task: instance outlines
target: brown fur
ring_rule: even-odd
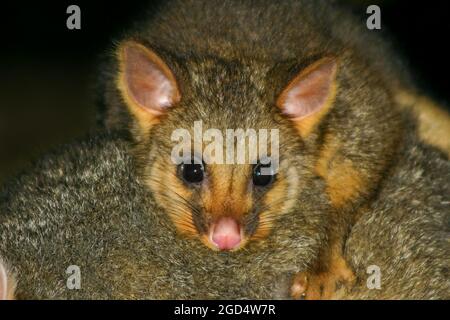
[[[191,129],[194,120],[202,120],[206,128],[230,129],[243,128],[275,128],[280,130],[281,167],[276,183],[260,195],[250,191],[244,196],[235,196],[244,190],[244,180],[251,176],[250,168],[232,164],[232,170],[240,171],[236,183],[229,181],[230,175],[215,165],[207,166],[207,175],[213,178],[220,176],[223,181],[213,181],[210,188],[205,184],[194,192],[184,192],[188,203],[182,211],[190,211],[192,222],[198,230],[198,237],[205,240],[204,233],[216,213],[234,215],[248,224],[247,240],[263,237],[281,231],[274,228],[274,221],[295,210],[301,219],[303,213],[302,205],[294,200],[306,191],[311,180],[318,178],[325,184],[325,193],[333,207],[324,213],[327,218],[319,232],[323,232],[320,252],[311,253],[308,272],[309,288],[320,287],[322,282],[340,281],[340,277],[349,278],[348,264],[342,263],[342,252],[347,235],[360,214],[361,210],[369,205],[389,169],[396,160],[406,132],[411,131],[407,124],[412,121],[401,108],[397,108],[396,93],[402,82],[400,69],[391,62],[387,46],[338,6],[322,1],[305,1],[287,1],[275,4],[269,1],[224,2],[220,1],[175,1],[164,7],[154,18],[145,21],[122,41],[122,45],[131,39],[154,51],[173,73],[180,91],[180,99],[157,123],[149,125],[141,117],[131,119],[122,113],[126,107],[120,97],[124,94],[124,88],[113,85],[121,67],[114,61],[107,71],[105,95],[109,109],[106,122],[112,126],[130,127],[141,174],[148,179],[155,179],[164,183],[164,189],[151,188],[156,193],[168,193],[181,187],[180,183],[163,178],[171,148],[170,135],[175,128]],[[310,73],[311,69],[331,57],[338,62],[326,102],[318,112],[303,119],[293,119],[285,116],[278,108],[285,101],[284,91]],[[160,202],[167,211],[172,211],[170,202]],[[302,229],[298,233],[308,233]],[[223,203],[231,204],[224,208]]]
[[[320,153],[320,157],[317,162],[316,169],[317,174],[321,176],[327,183],[327,192],[333,206],[337,208],[343,208],[352,202],[356,198],[366,191],[367,188],[364,182],[365,179],[362,172],[357,171],[351,161],[342,157],[337,154],[340,147],[339,142],[330,135],[326,135],[325,142]]]
[[[396,100],[400,108],[413,111],[417,118],[420,138],[425,142],[439,149],[447,154],[450,159],[450,115],[444,108],[434,101],[431,98],[412,91],[402,90],[397,93]]]

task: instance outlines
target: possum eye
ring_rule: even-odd
[[[204,178],[204,166],[202,162],[200,163],[195,163],[198,162],[193,160],[187,163],[183,163],[178,166],[178,173],[181,178],[187,183],[190,184],[194,184],[202,182]]]
[[[262,186],[260,187],[266,186],[270,184],[274,181],[275,177],[275,175],[271,168],[271,163],[265,164],[259,163],[254,166],[253,173],[253,184],[256,186]]]

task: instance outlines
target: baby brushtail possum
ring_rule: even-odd
[[[289,297],[289,284],[294,274],[306,267],[312,247],[316,251],[320,242],[315,231],[323,225],[320,217],[327,207],[327,199],[319,197],[312,201],[314,187],[322,188],[320,181],[313,182],[303,200],[307,215],[301,219],[287,215],[279,219],[279,224],[293,226],[273,234],[265,241],[255,242],[233,255],[223,252],[214,255],[201,242],[189,241],[178,235],[168,215],[156,206],[152,195],[135,173],[135,165],[129,153],[128,144],[118,137],[108,135],[93,138],[67,146],[41,160],[30,170],[17,178],[0,190],[0,298],[33,299],[272,299]],[[309,234],[296,232],[303,224],[310,225]],[[67,285],[73,284],[79,274],[79,289]],[[80,270],[74,275],[74,265]]]
[[[0,299],[252,299],[288,298],[290,283],[293,275],[304,268],[317,251],[317,229],[323,221],[319,219],[309,234],[296,232],[302,225],[326,212],[327,202],[315,188],[323,188],[319,179],[315,181],[300,199],[310,216],[299,220],[296,214],[286,214],[273,224],[276,231],[261,241],[252,241],[242,250],[233,253],[221,252],[214,254],[198,241],[185,239],[177,234],[168,215],[159,208],[143,182],[135,174],[135,165],[129,153],[128,143],[117,136],[100,136],[67,146],[39,161],[34,168],[23,174],[0,190]],[[356,273],[356,282],[352,290],[340,289],[332,298],[351,299],[448,299],[450,291],[449,271],[449,225],[450,163],[438,152],[418,142],[415,136],[411,135],[400,152],[399,160],[383,183],[375,199],[353,227],[346,245],[345,256]],[[373,289],[367,286],[368,266],[376,266],[380,272],[379,286]],[[78,269],[79,288],[69,287],[75,265]],[[318,198],[310,201],[315,192]]]
[[[366,210],[396,158],[407,131],[402,109],[396,107],[396,95],[403,84],[399,69],[385,57],[387,46],[341,8],[325,1],[205,1],[170,1],[119,41],[114,59],[103,71],[104,100],[107,126],[111,128],[129,127],[134,143],[134,152],[142,180],[151,189],[158,204],[168,214],[179,233],[197,239],[213,250],[235,251],[268,239],[293,227],[278,221],[293,215],[304,223],[298,224],[295,231],[300,235],[315,235],[315,240],[303,242],[302,247],[308,256],[292,287],[293,297],[330,298],[337,282],[353,283],[354,276],[343,256],[343,246],[350,229],[362,212]],[[249,154],[247,164],[206,163],[205,155],[192,150],[192,156],[181,163],[174,163],[172,156],[175,143],[171,138],[177,129],[185,129],[195,138],[194,124],[201,120],[203,130],[216,129],[226,136],[226,129],[277,129],[279,133],[278,153],[269,159],[279,164],[277,170],[261,178],[261,169],[267,166],[265,159]],[[305,192],[310,192],[312,204],[324,195],[331,206],[316,216],[304,208]],[[324,184],[324,189],[310,187],[317,180]]]

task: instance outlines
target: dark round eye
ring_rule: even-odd
[[[200,183],[204,178],[204,165],[202,164],[198,164],[194,163],[194,161],[189,162],[191,163],[184,163],[180,164],[178,168],[179,174],[185,182],[192,184],[196,183]]]
[[[270,184],[274,181],[275,177],[275,175],[271,169],[271,165],[270,163],[266,164],[263,164],[259,163],[254,166],[253,173],[253,184],[256,186],[266,186]]]

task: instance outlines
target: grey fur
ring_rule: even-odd
[[[151,194],[140,183],[134,174],[134,167],[125,143],[119,138],[96,138],[68,147],[56,154],[47,156],[27,174],[21,176],[2,191],[0,201],[0,255],[16,276],[18,282],[16,294],[18,298],[27,299],[34,298],[45,299],[50,298],[65,299],[81,298],[86,299],[125,298],[129,299],[156,298],[280,298],[288,296],[287,288],[292,274],[302,268],[301,254],[306,235],[294,232],[294,228],[277,234],[236,253],[215,253],[196,240],[190,240],[177,236],[168,216],[154,205]],[[82,277],[81,290],[67,290],[65,269],[71,265],[78,265],[81,269]],[[292,220],[294,216],[287,216],[281,223],[301,223],[301,219]],[[314,212],[320,206],[308,208]]]
[[[308,237],[295,231],[297,224],[302,223],[294,214],[284,216],[278,223],[291,228],[277,227],[275,233],[264,241],[252,243],[247,249],[236,253],[214,253],[197,240],[191,240],[177,236],[169,218],[155,206],[151,195],[135,176],[133,163],[127,145],[121,138],[104,136],[71,145],[39,162],[30,172],[21,176],[4,188],[0,194],[0,255],[16,276],[18,283],[16,294],[18,298],[63,299],[223,298],[287,298],[292,274],[302,269],[305,264],[304,242]],[[342,294],[339,298],[416,298],[420,299],[449,298],[448,260],[449,254],[449,187],[450,164],[440,153],[411,140],[411,144],[385,182],[370,210],[365,212],[353,229],[347,243],[347,257],[355,269],[359,280],[351,294]],[[382,290],[369,290],[366,286],[366,268],[371,264],[379,265],[382,273]],[[64,272],[69,265],[80,265],[82,274],[81,290],[70,290],[65,286],[68,275]],[[321,201],[308,209],[321,211]],[[306,192],[305,199],[312,196]]]
[[[276,4],[270,1],[192,1],[170,1],[154,18],[140,23],[123,38],[139,41],[156,51],[171,68],[180,84],[183,99],[148,136],[138,137],[137,160],[148,176],[152,164],[171,153],[168,138],[174,128],[191,127],[194,120],[203,120],[205,127],[228,128],[280,128],[281,154],[285,158],[280,173],[294,167],[300,186],[295,211],[285,212],[277,219],[271,235],[263,240],[250,242],[244,250],[233,253],[214,253],[201,243],[178,236],[166,213],[155,205],[151,195],[134,173],[136,165],[129,155],[127,143],[117,138],[96,138],[68,148],[41,161],[34,169],[5,188],[0,197],[0,255],[18,277],[18,298],[287,298],[290,279],[293,273],[307,269],[326,242],[326,230],[333,227],[327,218],[330,210],[324,191],[324,182],[312,172],[325,136],[330,135],[340,143],[339,157],[350,160],[361,174],[367,175],[369,185],[349,207],[368,204],[368,208],[351,231],[346,250],[347,258],[358,273],[357,287],[345,298],[448,298],[448,225],[449,163],[436,151],[416,142],[414,130],[406,126],[400,111],[395,109],[392,94],[407,77],[400,76],[396,64],[385,58],[387,46],[375,36],[368,34],[345,11],[325,1],[286,1]],[[334,106],[316,132],[303,141],[274,105],[274,100],[292,76],[317,59],[331,54],[339,59],[338,92]],[[117,66],[114,60],[103,70],[104,102],[107,106],[106,126],[110,129],[136,128],[128,119],[125,106],[116,89]],[[383,290],[370,292],[365,286],[366,269],[371,263],[381,267]],[[70,291],[65,288],[66,268],[73,264],[80,265],[83,276],[81,291]]]
[[[346,256],[354,267],[359,277],[358,283],[353,291],[342,297],[355,299],[450,299],[450,164],[445,155],[427,146],[417,142],[415,136],[406,141],[407,148],[389,172],[368,212],[364,213],[353,228],[346,245]],[[366,271],[370,265],[379,266],[381,273],[381,290],[367,290],[366,281],[369,276]]]

